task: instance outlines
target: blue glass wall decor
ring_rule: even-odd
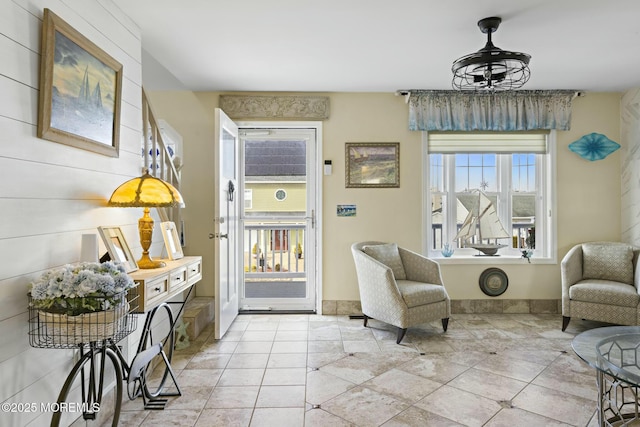
[[[576,153],[585,159],[591,161],[601,160],[603,159],[620,148],[620,145],[606,137],[605,135],[597,133],[590,133],[592,134],[585,135],[568,146],[570,150]]]

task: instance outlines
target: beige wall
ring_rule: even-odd
[[[401,245],[417,251],[422,249],[422,213],[421,134],[408,131],[408,108],[402,97],[380,93],[330,93],[331,117],[323,123],[323,159],[333,160],[333,175],[323,177],[323,300],[359,300],[356,278],[349,247],[354,242],[368,239],[397,242]],[[558,264],[499,263],[491,264],[503,268],[510,277],[509,289],[499,299],[556,299],[560,297],[560,278],[559,261],[574,243],[592,240],[620,240],[620,149],[602,161],[588,162],[567,149],[567,145],[590,132],[602,133],[619,142],[620,93],[590,93],[574,100],[572,130],[557,133],[557,184]],[[212,245],[207,236],[212,231],[213,181],[213,110],[217,105],[219,93],[155,92],[149,95],[158,116],[166,120],[184,136],[185,166],[183,190],[187,199],[198,201],[187,206],[188,253],[205,255],[205,279],[198,289],[200,295],[213,295]],[[400,142],[401,176],[399,189],[347,189],[344,185],[344,142]],[[443,265],[443,276],[452,299],[488,299],[478,288],[478,276],[488,265]],[[357,204],[357,217],[336,217],[336,204]]]
[[[214,296],[213,271],[213,241],[209,239],[209,233],[213,233],[213,216],[214,148],[213,144],[214,134],[214,109],[217,105],[217,95],[207,94],[198,94],[184,91],[148,92],[147,94],[157,119],[165,119],[183,138],[183,168],[181,174],[181,193],[185,200],[186,206],[182,213],[185,224],[185,246],[183,250],[186,255],[201,255],[203,259],[203,280],[196,285],[197,296]]]

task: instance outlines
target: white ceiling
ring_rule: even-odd
[[[140,27],[142,34],[144,84],[149,90],[184,89],[199,91],[393,92],[400,89],[451,89],[451,66],[454,59],[483,48],[487,37],[477,28],[477,21],[488,16],[500,16],[503,22],[493,37],[494,44],[503,49],[531,54],[531,79],[522,89],[580,89],[590,91],[621,91],[640,86],[640,0],[381,0],[113,0]]]

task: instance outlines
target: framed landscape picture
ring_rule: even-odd
[[[348,188],[367,188],[369,187],[388,188],[400,187],[399,160],[399,143],[345,143],[345,186]]]
[[[48,9],[44,9],[42,37],[42,52],[40,68],[40,91],[38,113],[38,137],[113,157],[118,157],[121,95],[122,83],[122,65]]]

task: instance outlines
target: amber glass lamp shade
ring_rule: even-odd
[[[142,269],[147,269],[163,267],[165,264],[160,261],[155,261],[150,258],[149,254],[149,250],[152,240],[152,235],[154,222],[149,213],[151,207],[184,207],[184,202],[182,197],[178,190],[170,184],[158,178],[151,176],[148,172],[141,176],[127,181],[119,186],[113,193],[108,202],[108,206],[123,207],[144,207],[144,212],[143,217],[139,219],[139,230],[140,240],[143,251],[141,259],[137,261],[138,267]]]

